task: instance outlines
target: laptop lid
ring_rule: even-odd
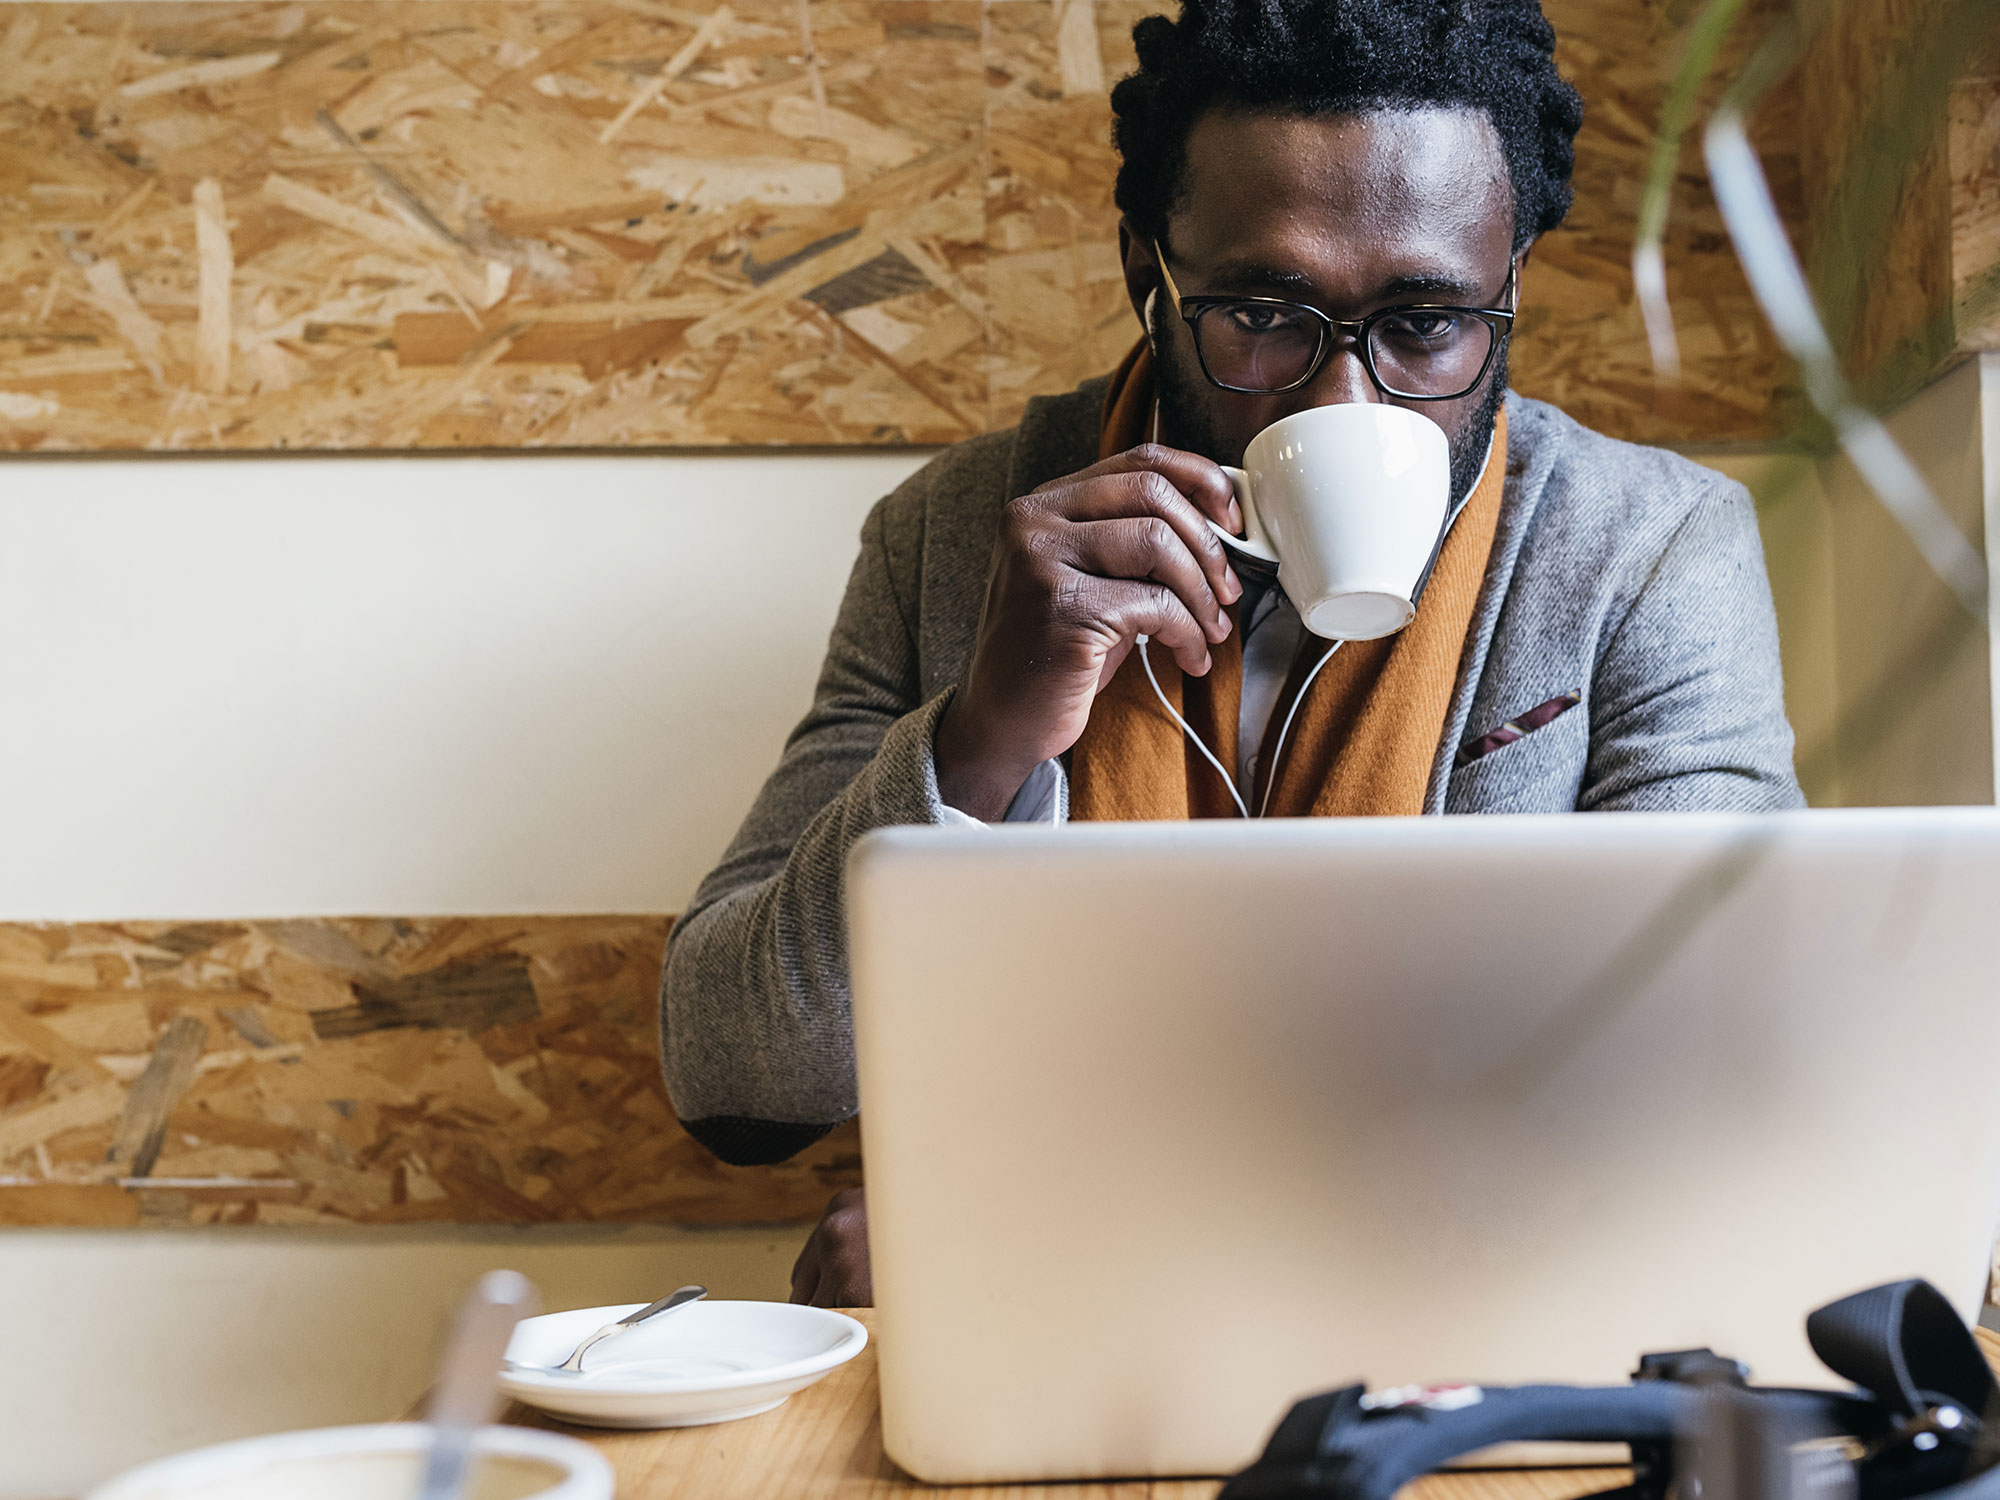
[[[1706,1345],[1751,1361],[1758,1380],[1829,1384],[1801,1332],[1809,1308],[1870,1283],[1922,1274],[1975,1316],[2000,1206],[2000,812],[1901,809],[1793,814],[1350,820],[881,831],[855,850],[848,883],[856,1027],[887,1452],[921,1479],[977,1481],[1228,1472],[1249,1461],[1291,1400],[1348,1381],[1623,1381],[1642,1351]]]

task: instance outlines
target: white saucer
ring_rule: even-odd
[[[590,1333],[644,1306],[640,1303],[579,1309],[528,1319],[519,1324],[509,1344],[500,1384],[510,1396],[574,1424],[613,1428],[658,1428],[723,1422],[767,1411],[860,1353],[868,1339],[863,1324],[826,1309],[771,1302],[700,1301],[605,1341],[588,1356],[581,1377],[551,1371]]]

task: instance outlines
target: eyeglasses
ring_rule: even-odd
[[[1450,400],[1469,394],[1485,377],[1499,346],[1512,333],[1513,309],[1422,305],[1385,307],[1359,320],[1337,320],[1309,305],[1265,297],[1180,295],[1157,243],[1152,244],[1169,295],[1192,334],[1205,377],[1219,389],[1266,395],[1293,390],[1313,379],[1342,335],[1356,343],[1369,378],[1384,394],[1409,400]],[[1511,266],[1503,296],[1515,302],[1516,268]]]

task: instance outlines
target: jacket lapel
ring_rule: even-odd
[[[1425,809],[1428,814],[1442,814],[1457,747],[1466,736],[1472,704],[1484,676],[1501,612],[1511,589],[1523,545],[1560,452],[1560,435],[1552,430],[1545,411],[1509,392],[1506,399],[1508,444],[1505,494],[1483,584],[1468,633],[1456,688],[1430,776]]]

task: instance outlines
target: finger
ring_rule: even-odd
[[[849,1299],[847,1285],[853,1278],[851,1266],[852,1254],[848,1246],[830,1248],[810,1301],[810,1305],[825,1307],[848,1305]]]
[[[1202,513],[1184,495],[1162,476],[1148,469],[1100,476],[1062,493],[1058,503],[1062,516],[1076,523],[1150,515],[1168,524],[1204,573],[1212,592],[1225,604],[1241,596],[1242,588],[1230,565],[1227,551]]]
[[[1136,644],[1136,639],[1121,638],[1107,653],[1102,666],[1096,691],[1101,693],[1109,685],[1119,669]]]
[[[1200,622],[1207,640],[1217,644],[1229,633],[1230,621],[1209,580],[1174,528],[1157,515],[1082,523],[1069,529],[1072,567],[1107,579],[1148,579],[1169,587],[1194,619]]]
[[[1241,529],[1242,519],[1229,478],[1218,464],[1199,455],[1160,444],[1147,443],[1115,454],[1070,477],[1080,479],[1143,472],[1159,473],[1202,512],[1233,533]]]
[[[1155,645],[1168,648],[1184,675],[1204,676],[1213,665],[1206,636],[1174,592],[1160,583],[1097,579],[1090,606],[1095,619],[1118,640],[1128,642],[1141,633],[1149,636]]]
[[[866,1249],[844,1251],[835,1258],[826,1275],[822,1276],[815,1291],[813,1305],[833,1308],[872,1305],[872,1277]]]
[[[806,1270],[802,1275],[795,1273],[788,1299],[792,1304],[813,1305],[823,1280],[815,1266]]]
[[[792,1267],[789,1301],[795,1304],[812,1304],[820,1279],[819,1230],[815,1228]]]

